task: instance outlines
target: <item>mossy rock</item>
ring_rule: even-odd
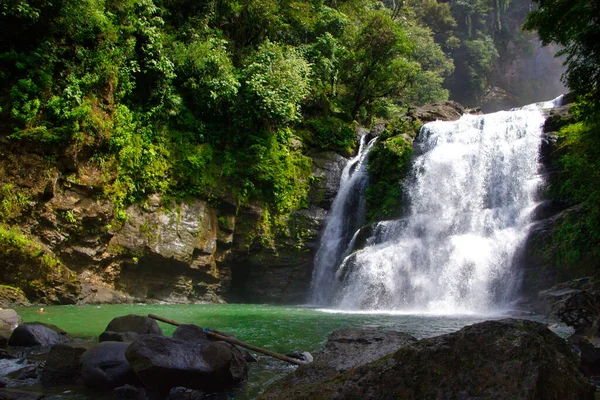
[[[21,289],[15,287],[4,285],[0,285],[0,307],[5,308],[17,306],[27,306],[31,305],[30,301],[26,297],[24,293]]]

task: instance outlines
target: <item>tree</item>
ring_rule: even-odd
[[[568,67],[562,79],[575,94],[588,98],[595,110],[600,108],[600,3],[596,0],[534,0],[539,2],[539,8],[529,13],[524,28],[531,30],[537,30],[544,45],[554,42],[564,47],[557,55],[567,55],[565,65]]]

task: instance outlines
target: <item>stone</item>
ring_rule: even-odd
[[[170,390],[168,395],[167,400],[203,400],[205,397],[204,391],[196,390],[183,387],[175,387]]]
[[[68,342],[72,340],[66,332],[54,325],[37,322],[28,322],[18,326],[11,335],[8,343],[10,346],[19,347],[48,346],[56,344]]]
[[[208,340],[208,338],[202,327],[192,324],[181,324],[173,333],[173,338],[186,341]]]
[[[88,350],[96,346],[96,343],[77,341],[66,344],[57,344],[52,346],[49,351],[41,376],[41,382],[46,386],[58,385],[62,384],[71,383],[79,379],[81,370],[80,359],[83,354]]]
[[[578,369],[578,360],[565,341],[546,328],[544,324],[524,320],[506,319],[498,321],[488,321],[466,327],[454,333],[426,339],[404,346],[394,353],[371,363],[353,368],[344,373],[316,383],[282,388],[278,383],[266,390],[261,399],[385,399],[462,399],[466,400],[487,399],[568,400],[594,400],[595,389]]]
[[[100,391],[107,391],[126,384],[134,384],[138,382],[134,372],[130,366],[125,356],[129,343],[117,342],[102,342],[85,352],[81,357],[81,375],[85,386],[93,390]]]
[[[99,342],[111,341],[120,342],[130,342],[140,335],[136,332],[123,332],[105,331],[99,335]]]
[[[17,326],[23,322],[20,316],[14,310],[10,309],[2,309],[0,312],[0,344],[7,344],[10,337],[12,333]]]
[[[31,305],[31,304],[21,289],[10,286],[0,285],[0,307],[6,308],[10,307],[19,306],[27,306]]]
[[[3,388],[5,389],[0,389],[0,400],[37,400],[41,399],[45,397],[42,393],[30,392],[21,390],[13,389],[9,389]]]
[[[209,391],[221,391],[229,389],[247,380],[248,366],[240,353],[232,346],[224,342],[215,342],[200,340],[190,342],[162,336],[152,335],[143,335],[135,339],[127,349],[126,357],[136,374],[150,391],[155,392],[162,396],[166,396],[173,387],[181,386],[192,389],[197,389]]]
[[[453,101],[445,102],[427,105],[410,109],[408,115],[417,119],[424,123],[430,122],[438,120],[445,121],[454,121],[459,119],[465,112],[464,107],[458,103]]]
[[[29,364],[24,367],[17,370],[13,371],[6,375],[6,377],[12,380],[20,380],[37,379],[39,375],[39,367],[37,363],[33,364]]]
[[[120,332],[134,332],[141,335],[146,334],[153,334],[162,335],[162,331],[156,320],[149,317],[131,314],[128,315],[114,318],[106,327],[105,331]]]
[[[77,303],[82,305],[89,304],[118,304],[131,303],[131,299],[126,295],[113,289],[103,286],[88,284],[82,284],[82,288]]]
[[[312,170],[314,182],[311,186],[309,194],[309,202],[313,206],[329,210],[338,191],[343,170],[349,160],[332,151],[310,153],[309,156],[312,160]]]
[[[112,393],[113,395],[113,399],[118,400],[146,400],[146,394],[144,389],[131,385],[126,385],[119,387],[115,388]]]
[[[405,333],[378,329],[368,329],[343,329],[335,331],[329,336],[326,346],[323,351],[314,356],[312,363],[298,367],[295,371],[278,381],[268,388],[271,398],[282,398],[288,387],[302,386],[323,381],[339,375],[347,370],[376,360],[386,355],[393,353],[405,345],[415,343],[417,339]]]

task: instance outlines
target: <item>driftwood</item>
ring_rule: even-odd
[[[209,337],[223,341],[249,349],[289,363],[297,365],[304,365],[306,363],[294,358],[283,355],[243,342],[231,337],[227,336],[222,332],[211,330],[205,330],[205,332]],[[176,326],[183,325],[179,322],[152,314],[148,314],[148,317],[162,322]]]

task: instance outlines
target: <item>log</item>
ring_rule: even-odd
[[[236,339],[226,336],[221,332],[211,330],[206,331],[207,336],[252,350],[266,355],[292,364],[299,365],[305,365],[306,363],[294,358],[284,355],[246,343]],[[178,326],[183,325],[179,322],[162,317],[152,314],[148,314],[148,317],[171,325]]]

